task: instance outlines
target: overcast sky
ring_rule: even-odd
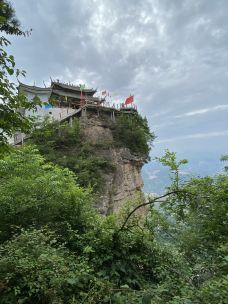
[[[24,29],[32,28],[32,35],[27,38],[11,38],[12,43],[11,52],[15,55],[17,64],[28,72],[25,82],[41,85],[50,81],[50,77],[77,84],[83,82],[92,87],[109,90],[115,100],[124,100],[130,93],[135,95],[135,101],[143,115],[147,116],[151,128],[157,136],[152,153],[159,154],[166,147],[188,157],[202,157],[207,154],[220,155],[228,152],[228,0],[77,0],[13,0],[13,4]]]

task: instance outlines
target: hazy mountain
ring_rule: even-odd
[[[188,157],[188,155],[177,155],[181,158],[186,158],[190,161],[188,164],[183,166],[181,172],[183,179],[193,176],[202,176],[213,175],[223,170],[224,164],[219,160],[221,155],[213,154],[209,154],[205,155],[200,153]],[[149,193],[153,192],[159,194],[163,192],[165,188],[170,182],[170,173],[168,169],[157,162],[153,160],[145,165],[142,170],[142,176],[144,183],[144,192]]]

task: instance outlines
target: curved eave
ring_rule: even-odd
[[[67,96],[68,97],[75,98],[80,100],[81,98],[80,94],[69,92],[67,92],[67,93],[57,89],[53,89],[52,92],[53,95],[55,95],[63,97]]]
[[[18,90],[21,92],[27,92],[35,94],[51,94],[51,90],[52,91],[50,87],[48,88],[44,88],[35,86],[31,86],[23,84],[24,83],[19,82]]]
[[[80,94],[81,91],[79,86],[78,86],[63,84],[59,82],[52,82],[51,86],[53,90],[54,89],[63,89],[71,91],[78,92]],[[98,90],[90,89],[86,89],[82,91],[85,93],[94,95],[97,91]]]

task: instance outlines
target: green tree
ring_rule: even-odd
[[[32,118],[23,116],[23,111],[27,109],[36,109],[37,105],[40,105],[40,100],[36,97],[33,102],[29,102],[23,94],[18,92],[15,83],[11,81],[13,76],[17,77],[25,75],[25,71],[17,69],[15,66],[15,61],[14,56],[8,55],[5,49],[11,42],[2,35],[0,38],[0,101],[1,99],[0,108],[0,152],[7,147],[7,139],[12,136],[15,132],[19,131],[25,133],[29,132],[33,121]],[[26,34],[20,28],[19,22],[15,16],[15,13],[11,5],[6,1],[0,1],[0,31],[9,34],[14,34],[19,35]]]
[[[221,156],[220,160],[224,162],[227,162],[228,160],[228,155],[224,155],[222,156]],[[228,172],[228,167],[227,164],[224,168],[225,171]]]
[[[91,270],[86,260],[76,256],[69,252],[69,250],[59,243],[55,234],[47,229],[41,229],[39,230],[34,229],[30,230],[22,230],[20,234],[15,236],[12,240],[6,242],[0,246],[0,295],[2,304],[31,303],[76,303],[72,301],[81,297],[79,293],[83,288],[86,290],[91,278],[90,274]]]
[[[63,169],[51,164],[45,162],[43,158],[34,147],[26,146],[22,149],[18,149],[14,150],[0,161],[0,178],[1,182],[0,187],[0,238],[2,241],[8,239],[13,234],[16,227],[27,228],[31,226],[39,228],[44,225],[48,225],[57,230],[70,225],[81,232],[89,224],[94,214],[93,212],[91,195],[89,190],[84,190],[77,185],[75,175],[67,169]]]
[[[171,180],[171,184],[167,187],[167,192],[169,192],[174,193],[165,199],[164,203],[161,204],[167,211],[175,214],[177,220],[182,219],[185,215],[186,208],[185,207],[185,192],[182,187],[183,183],[180,176],[180,170],[181,166],[187,164],[189,160],[185,159],[178,160],[175,152],[172,152],[167,149],[165,152],[164,156],[160,157],[155,157],[155,159],[163,165],[169,168],[171,174],[170,176]]]
[[[116,117],[116,123],[113,127],[114,138],[118,144],[123,146],[129,148],[133,153],[138,154],[145,158],[146,160],[150,160],[149,154],[152,142],[155,138],[155,134],[150,131],[147,120],[146,118],[142,118],[139,114],[127,114],[123,113]]]
[[[16,18],[15,11],[9,1],[3,0],[1,0],[0,3],[0,31],[4,31],[6,34],[13,35],[11,34],[18,35],[24,35],[27,33],[23,31],[22,31],[19,20]]]
[[[172,189],[176,189],[176,191],[179,187],[180,179],[180,167],[183,165],[188,163],[188,160],[186,159],[177,160],[177,156],[175,152],[172,152],[167,149],[165,151],[165,155],[161,157],[155,157],[155,159],[163,165],[169,167],[171,173],[172,173],[171,177],[172,185]]]
[[[175,301],[170,303],[185,303],[185,301],[190,301],[194,303],[224,303],[227,293],[227,279],[225,267],[227,252],[227,222],[228,178],[227,174],[222,174],[211,177],[194,177],[182,182],[175,176],[175,172],[180,169],[180,165],[186,163],[181,161],[177,162],[175,153],[167,151],[165,155],[159,159],[164,165],[168,165],[174,174],[171,185],[167,189],[168,193],[172,189],[177,189],[160,203],[160,210],[152,207],[150,223],[154,230],[156,238],[162,242],[173,243],[184,256],[191,267],[191,279],[192,287],[187,291],[185,295],[175,297]]]
[[[90,192],[77,186],[74,174],[68,170],[46,162],[33,146],[25,146],[19,149],[14,149],[0,161],[0,225],[2,245],[0,251],[0,294],[5,303],[16,303],[20,302],[29,303],[92,303],[138,303],[145,298],[155,298],[155,289],[160,286],[163,298],[168,302],[175,295],[180,293],[181,287],[186,281],[188,270],[181,256],[170,246],[159,244],[153,240],[153,236],[144,221],[138,216],[132,217],[125,228],[121,230],[125,215],[111,215],[107,217],[100,216],[93,207]],[[169,281],[172,285],[171,292],[167,291]],[[157,292],[156,299],[160,296]]]

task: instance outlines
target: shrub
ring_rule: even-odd
[[[148,123],[146,118],[142,118],[139,114],[129,114],[121,113],[116,119],[116,123],[113,130],[114,138],[119,145],[129,148],[133,153],[143,155],[148,161],[149,159],[150,146],[155,137],[153,133],[151,133],[149,128]]]
[[[96,151],[98,147],[86,141],[81,132],[80,127],[79,119],[74,119],[72,127],[66,123],[60,125],[58,122],[51,122],[47,120],[44,121],[39,128],[35,129],[30,140],[34,144],[38,147],[39,151],[44,155],[46,159],[55,163],[63,167],[68,168],[76,174],[78,184],[83,187],[90,187],[96,191],[100,191],[104,182],[103,174],[111,172],[116,168],[111,162],[103,157],[96,156]]]
[[[83,260],[76,256],[71,254],[63,245],[59,245],[57,239],[54,234],[46,229],[34,230],[22,230],[21,234],[6,242],[0,246],[0,295],[2,304],[31,303],[67,303],[74,298],[80,298],[79,291],[86,290],[91,277],[90,273],[91,271],[85,259]]]
[[[45,163],[44,159],[33,146],[25,146],[24,148],[15,150],[10,154],[0,161],[0,177],[1,181],[0,188],[0,239],[7,239],[12,233],[14,228],[18,226],[26,228],[32,225],[38,227],[48,224],[57,228],[66,222],[70,223],[74,228],[82,231],[89,222],[94,213],[92,205],[91,195],[89,191],[81,188],[76,184],[76,179],[73,173],[68,170],[49,163]]]

